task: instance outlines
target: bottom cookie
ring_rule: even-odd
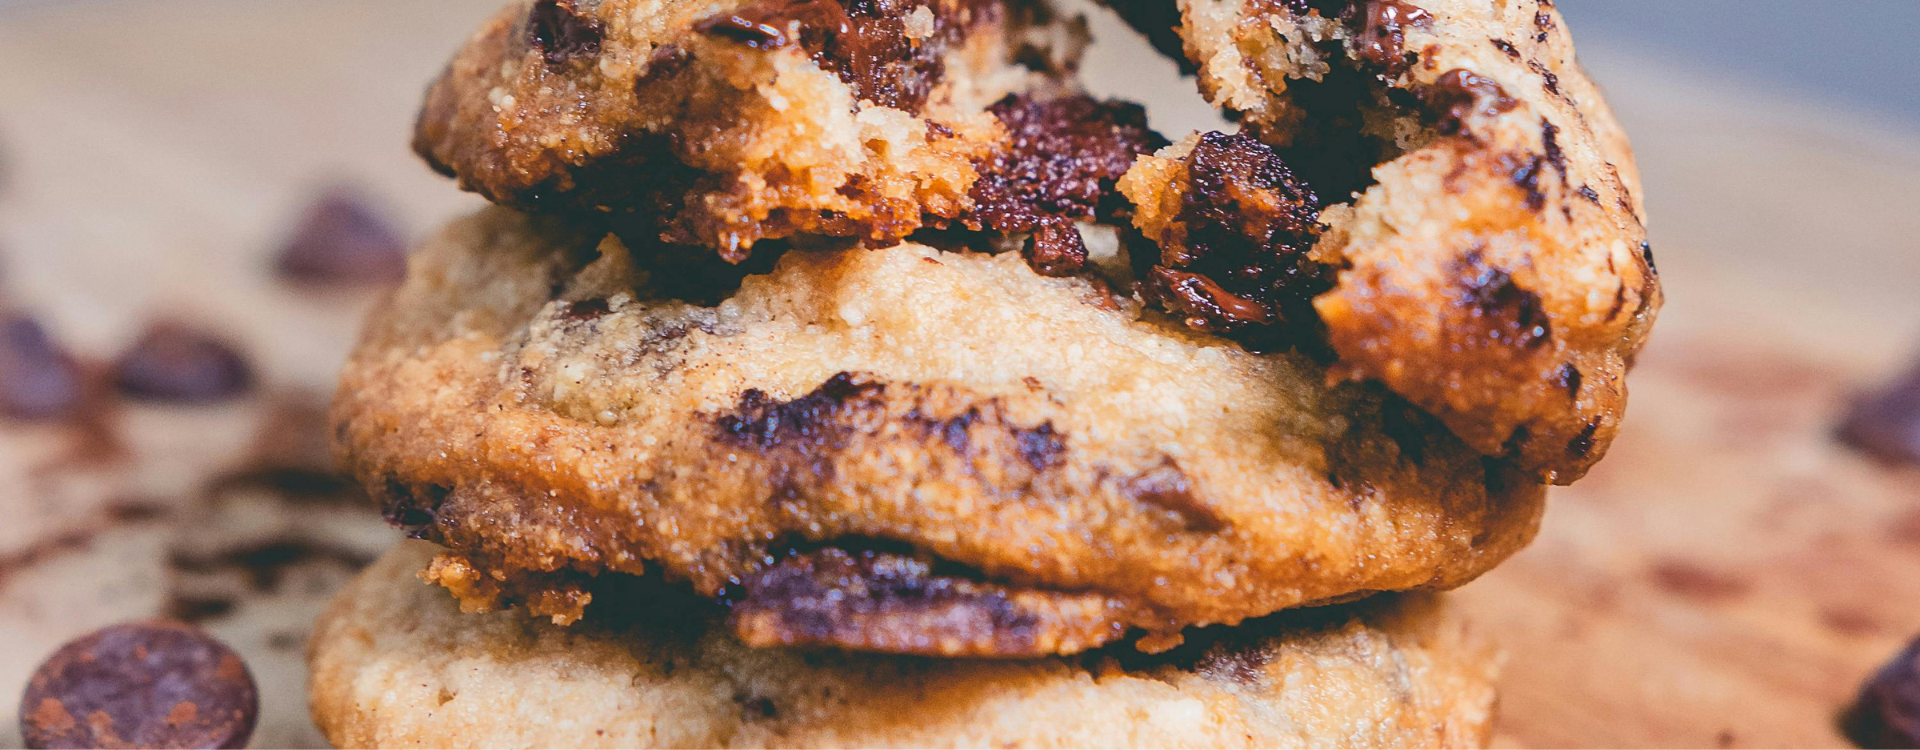
[[[809,746],[1479,747],[1489,739],[1498,657],[1432,595],[1381,596],[1356,605],[1295,611],[1231,627],[1191,631],[1186,646],[1148,657],[1128,649],[1027,661],[956,660],[745,647],[716,623],[717,611],[675,589],[639,581],[614,604],[597,605],[580,624],[564,629],[514,611],[463,615],[448,592],[417,579],[436,548],[411,541],[386,555],[341,592],[317,625],[309,650],[313,718],[332,742],[341,747],[441,746],[698,747]]]

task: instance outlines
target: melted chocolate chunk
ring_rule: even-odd
[[[1186,159],[1187,183],[1182,190],[1182,207],[1169,236],[1158,238],[1161,249],[1159,263],[1144,277],[1143,296],[1200,329],[1227,333],[1258,326],[1286,326],[1296,335],[1318,325],[1310,300],[1332,287],[1333,269],[1309,259],[1307,254],[1322,228],[1317,222],[1319,199],[1268,146],[1247,135],[1210,132],[1203,135]]]
[[[1371,0],[1363,4],[1354,6],[1358,16],[1354,21],[1356,35],[1353,41],[1353,54],[1356,59],[1376,69],[1386,78],[1398,77],[1409,69],[1412,63],[1405,51],[1405,31],[1407,27],[1423,27],[1431,23],[1432,17],[1426,11],[1403,0]]]
[[[729,624],[744,641],[753,646],[828,646],[870,651],[968,656],[1027,657],[1049,654],[1062,645],[1072,652],[1116,639],[1125,632],[1124,624],[1106,616],[1104,601],[1096,595],[1052,594],[1022,595],[1003,587],[937,572],[932,562],[901,553],[830,548],[796,553],[742,584],[741,593],[733,602]]]
[[[1084,266],[1088,257],[1087,249],[1077,227],[1064,219],[1044,222],[1033,230],[1023,250],[1023,254],[1031,266],[1040,274],[1050,276],[1063,276],[1072,274]]]
[[[1007,233],[1034,232],[1028,257],[1041,272],[1059,276],[1077,271],[1085,263],[1086,251],[1071,221],[1119,217],[1126,203],[1113,187],[1139,156],[1166,145],[1166,140],[1147,127],[1145,111],[1139,105],[1077,96],[1043,100],[1012,95],[990,107],[1009,132],[1005,145],[976,166],[980,176],[969,192],[976,205],[966,222],[972,228]]]
[[[1453,69],[1444,73],[1430,86],[1419,92],[1424,102],[1436,117],[1436,128],[1443,134],[1470,133],[1470,121],[1477,116],[1489,117],[1512,110],[1517,104],[1498,83],[1474,74],[1464,69]]]
[[[797,45],[823,68],[832,71],[853,88],[857,97],[890,107],[917,113],[944,74],[944,56],[974,25],[995,17],[1000,6],[980,0],[762,0],[731,12],[709,17],[696,24],[697,31],[734,40],[763,50]],[[934,14],[931,32],[919,38],[909,37],[907,16],[923,6]]]
[[[1546,342],[1551,335],[1551,325],[1537,294],[1520,286],[1506,270],[1488,265],[1478,253],[1468,254],[1456,270],[1460,283],[1455,302],[1468,308],[1478,323],[1472,334],[1490,343],[1500,343],[1523,349],[1536,347]]]
[[[184,403],[206,403],[224,400],[245,393],[254,384],[254,373],[245,358],[226,342],[209,334],[174,323],[160,323],[149,328],[114,365],[114,381],[120,391],[132,397],[157,401]]]
[[[1854,706],[1843,716],[1842,728],[1848,738],[1863,748],[1907,748],[1920,747],[1920,640],[1915,640],[1872,676],[1863,687]]]
[[[756,389],[744,391],[736,413],[721,417],[717,426],[729,439],[760,449],[774,448],[792,440],[804,440],[818,437],[828,428],[846,421],[842,414],[856,404],[876,398],[884,388],[884,384],[857,378],[850,373],[843,372],[835,375],[813,391],[790,401],[778,402]]]
[[[1156,266],[1149,273],[1142,287],[1149,299],[1196,329],[1223,331],[1270,323],[1276,318],[1271,308],[1260,302],[1233,294],[1205,276]]]
[[[1575,365],[1569,363],[1564,365],[1556,372],[1560,384],[1568,393],[1570,398],[1578,399],[1583,382],[1583,377],[1580,371]]]
[[[277,257],[277,271],[287,279],[306,283],[393,284],[403,280],[406,270],[406,247],[391,225],[358,195],[348,191],[336,189],[323,194],[310,209]]]
[[[23,315],[0,315],[0,415],[19,420],[44,420],[71,417],[79,412],[85,396],[85,386],[81,369],[75,360],[56,345],[37,322]]]
[[[573,60],[596,56],[600,53],[604,34],[602,24],[593,16],[578,9],[574,0],[537,0],[529,12],[526,24],[528,43],[542,52],[547,63],[554,65],[564,64]]]
[[[20,717],[25,743],[31,748],[141,747],[152,748],[238,748],[246,746],[258,716],[258,694],[251,675],[236,653],[197,629],[175,622],[150,621],[108,627],[63,646],[36,670],[21,701]]]
[[[1130,478],[1124,484],[1125,492],[1138,501],[1167,510],[1179,519],[1185,530],[1203,533],[1214,533],[1226,528],[1226,520],[1219,515],[1218,511],[1194,494],[1191,480],[1170,458],[1165,464]]]
[[[1844,443],[1873,456],[1889,461],[1920,464],[1920,364],[1901,377],[1875,392],[1857,397],[1836,433]]]

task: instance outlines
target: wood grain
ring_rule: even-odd
[[[1633,380],[1632,413],[1611,457],[1582,484],[1556,493],[1538,543],[1458,596],[1510,651],[1499,744],[1511,746],[1838,746],[1833,718],[1865,674],[1920,629],[1920,471],[1877,465],[1834,444],[1829,432],[1852,392],[1897,373],[1920,346],[1919,274],[1920,136],[1797,103],[1788,91],[1740,90],[1596,49],[1583,50],[1635,138],[1646,180],[1658,260],[1671,301]],[[109,355],[157,312],[205,321],[243,340],[275,389],[323,394],[369,300],[365,295],[314,295],[281,288],[265,271],[274,244],[318,184],[341,179],[366,187],[417,234],[476,203],[416,163],[404,146],[418,91],[494,0],[336,0],[296,3],[173,1],[39,4],[0,12],[0,300],[38,312],[62,338],[95,359]],[[196,476],[236,461],[267,405],[249,402],[212,417],[137,410],[129,429],[140,466],[99,482],[160,497],[190,493]],[[107,614],[4,613],[3,689],[46,643],[143,604],[133,596]],[[54,502],[21,477],[50,450],[38,431],[6,427],[0,487],[17,496],[0,504],[16,520]],[[1095,86],[1110,93],[1167,89],[1164,66],[1101,71]],[[1199,122],[1188,97],[1160,95],[1159,122]],[[1149,59],[1140,51],[1106,51],[1099,60]]]

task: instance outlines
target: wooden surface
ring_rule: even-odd
[[[1920,471],[1875,465],[1833,444],[1828,433],[1851,391],[1894,375],[1920,347],[1920,209],[1920,137],[1797,106],[1786,92],[1741,91],[1586,47],[1582,50],[1636,139],[1670,303],[1632,381],[1631,417],[1610,458],[1581,485],[1556,492],[1538,543],[1457,596],[1509,650],[1499,744],[1514,746],[1820,746],[1841,744],[1832,720],[1861,678],[1920,628]],[[266,275],[267,255],[317,184],[343,180],[363,186],[416,234],[476,203],[421,167],[404,148],[417,92],[493,0],[372,0],[263,3],[172,1],[34,4],[0,13],[0,300],[40,313],[62,339],[93,358],[108,356],[156,313],[204,321],[246,342],[275,393],[324,394],[367,296],[292,293]],[[267,395],[207,415],[133,409],[136,469],[113,474],[114,491],[161,497],[190,494],[204,468],[240,461],[254,425],[273,414]],[[0,575],[0,671],[8,688],[63,630],[82,630],[118,610],[30,611],[8,598]],[[1095,88],[1146,97],[1165,130],[1207,120],[1156,62],[1143,71],[1100,71]],[[0,527],[0,560],[31,545],[26,506],[58,502],[0,473]],[[0,471],[26,472],[34,430],[5,426]],[[1099,52],[1108,65],[1148,59],[1132,48]],[[283,743],[312,739],[287,729]]]

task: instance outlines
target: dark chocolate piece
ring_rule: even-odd
[[[277,271],[287,279],[304,283],[337,284],[394,284],[405,278],[406,256],[404,243],[392,226],[361,196],[345,189],[331,189],[315,202],[280,252],[277,261]]]
[[[0,415],[20,420],[45,420],[72,416],[78,412],[84,397],[83,377],[77,362],[56,345],[37,322],[22,314],[0,315]]]
[[[228,343],[209,334],[174,323],[163,322],[150,327],[114,365],[114,382],[120,391],[134,398],[177,403],[210,403],[231,398],[247,391],[254,384],[254,375],[246,359]]]
[[[1920,639],[1916,639],[1871,677],[1863,687],[1856,702],[1842,717],[1842,729],[1851,741],[1864,748],[1920,748]]]
[[[576,59],[592,57],[600,54],[604,33],[602,24],[590,14],[581,12],[575,5],[574,0],[537,0],[527,16],[527,42],[543,53],[544,59],[551,65],[561,65]]]
[[[34,672],[19,708],[22,736],[29,748],[143,747],[148,748],[244,748],[254,729],[258,713],[258,693],[248,669],[234,652],[198,629],[181,623],[157,620],[112,626],[64,645]]]
[[[1025,593],[938,572],[931,561],[903,554],[830,548],[796,554],[742,583],[742,596],[733,603],[729,626],[751,646],[835,647],[898,653],[938,653],[948,656],[1031,657],[1044,655],[1064,645],[1075,651],[1111,641],[1124,634],[1125,626],[1098,603],[1098,596]]]
[[[1920,464],[1920,364],[1897,380],[1872,393],[1857,397],[1837,431],[1839,440],[1852,447],[1887,461]]]
[[[1034,233],[1025,253],[1036,269],[1049,276],[1075,273],[1086,261],[1086,249],[1071,222],[1115,218],[1124,211],[1124,200],[1113,187],[1139,156],[1165,146],[1166,140],[1146,126],[1145,110],[1136,104],[1077,96],[1050,99],[1010,96],[990,107],[1009,132],[1005,146],[975,165],[981,175],[969,191],[976,205],[966,222],[970,228],[1006,233]]]
[[[1262,332],[1297,339],[1307,338],[1318,323],[1311,299],[1331,288],[1334,270],[1309,258],[1308,252],[1319,234],[1318,197],[1289,168],[1271,148],[1246,134],[1204,133],[1186,158],[1187,184],[1182,187],[1182,207],[1177,219],[1178,230],[1156,239],[1162,246],[1158,263],[1143,279],[1141,294],[1195,328],[1219,332],[1233,332],[1257,326],[1284,324],[1285,332]]]

